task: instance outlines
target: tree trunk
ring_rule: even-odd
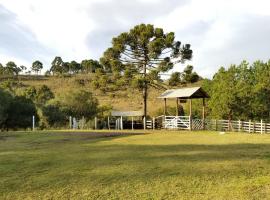
[[[147,113],[147,88],[148,90],[147,86],[146,73],[146,65],[145,63],[143,70],[144,83],[143,90],[143,114],[146,119]]]
[[[147,84],[145,80],[143,91],[143,114],[145,118],[147,115],[147,91],[148,87],[147,89]]]

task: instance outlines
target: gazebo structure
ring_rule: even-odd
[[[206,98],[210,98],[208,94],[200,87],[189,87],[191,88],[187,88],[173,89],[167,90],[158,97],[159,98],[164,99],[164,121],[163,119],[164,128],[173,129],[190,129],[188,130],[197,129],[204,129],[205,123],[205,100]],[[198,124],[192,123],[192,99],[202,99],[203,104],[202,109],[202,119],[195,122]],[[172,98],[176,99],[176,115],[174,116],[167,116],[167,99],[171,99]],[[180,104],[187,101],[188,99],[189,101],[189,116],[179,116],[179,104]]]

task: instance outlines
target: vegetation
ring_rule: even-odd
[[[207,118],[225,119],[258,120],[270,121],[270,62],[257,61],[251,64],[244,61],[238,65],[231,65],[228,69],[221,67],[212,79],[204,79],[195,72],[193,66],[188,65],[181,71],[173,72],[168,80],[161,79],[160,74],[170,71],[176,64],[191,59],[193,53],[189,44],[183,45],[176,40],[173,32],[166,33],[160,28],[156,28],[152,25],[140,24],[112,39],[112,46],[106,50],[100,60],[85,59],[80,62],[74,60],[70,62],[64,61],[58,55],[53,59],[50,69],[46,71],[45,76],[35,76],[19,75],[27,72],[25,66],[18,66],[13,60],[4,65],[0,64],[0,90],[1,94],[0,111],[0,129],[7,129],[9,120],[14,121],[24,118],[20,117],[13,120],[7,118],[13,111],[14,102],[18,101],[27,107],[32,109],[26,115],[35,114],[41,128],[58,127],[66,127],[69,115],[90,120],[95,116],[103,118],[109,115],[111,109],[128,110],[144,110],[144,114],[148,117],[152,117],[162,113],[163,102],[156,98],[166,89],[193,86],[201,86],[209,93],[211,98],[207,102]],[[193,117],[201,117],[201,100],[193,100]],[[32,63],[31,71],[38,75],[44,66],[41,61],[37,60]],[[181,104],[181,114],[187,113],[187,104]],[[175,101],[168,101],[169,110],[174,110]],[[24,128],[28,126],[25,126],[15,126],[19,128]],[[141,92],[143,96],[143,103],[141,99]]]
[[[227,69],[221,67],[218,72],[214,75],[213,80],[206,80],[203,86],[209,92],[211,97],[209,100],[208,107],[210,116],[215,118],[236,119],[249,120],[247,119],[258,120],[262,119],[268,121],[270,120],[270,61],[267,62],[257,61],[250,65],[250,64],[244,61],[238,65],[232,65]]]
[[[159,28],[154,28],[154,26],[149,24],[140,24],[131,29],[129,32],[125,32],[112,39],[112,46],[105,51],[103,56],[100,60],[106,71],[108,71],[119,76],[124,72],[124,77],[126,77],[133,82],[136,87],[142,90],[143,94],[143,110],[145,118],[147,114],[147,97],[148,95],[147,90],[149,86],[159,86],[156,81],[160,81],[159,73],[168,71],[173,68],[174,64],[191,59],[192,55],[192,51],[189,44],[183,45],[179,41],[175,41],[175,36],[173,32],[168,33],[164,33],[163,29]]]
[[[257,135],[235,134],[218,135],[214,133],[187,133],[183,132],[157,133],[142,135],[96,138],[87,133],[53,133],[39,132],[23,134],[25,133],[2,133],[0,137],[0,199],[7,199],[134,199],[237,199],[241,200],[262,199],[268,199],[270,194],[270,156],[269,151],[270,139],[268,135]]]

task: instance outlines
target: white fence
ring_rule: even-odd
[[[249,121],[245,121],[237,120],[239,121],[231,120],[233,121],[227,120],[206,120],[205,123],[206,130],[226,131],[242,132],[257,133],[270,133],[270,123],[266,123],[261,120],[260,122]]]
[[[157,126],[157,122],[161,124],[160,128],[171,129],[195,130],[204,130],[225,131],[244,132],[255,133],[270,133],[270,123],[266,123],[261,120],[260,122],[235,120],[211,120],[205,119],[207,120],[197,119],[191,119],[190,116],[161,116],[156,118],[156,121],[155,126]]]
[[[164,121],[164,128],[167,129],[180,129],[189,130],[190,128],[190,117],[188,116],[165,116]]]

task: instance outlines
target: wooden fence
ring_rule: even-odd
[[[206,120],[198,119],[193,119],[191,120],[189,116],[163,116],[165,115],[155,118],[153,122],[153,128],[177,129],[192,130],[201,130],[224,131],[242,132],[255,133],[270,133],[270,123],[263,122],[262,120],[259,122],[254,121],[228,120],[214,120],[204,119]]]
[[[237,121],[231,120],[233,121],[227,120],[205,120],[205,128],[206,130],[225,131],[244,132],[253,133],[262,133],[260,134],[266,133],[270,133],[270,123],[266,123],[261,120],[260,122],[250,121],[243,121],[239,120]]]

